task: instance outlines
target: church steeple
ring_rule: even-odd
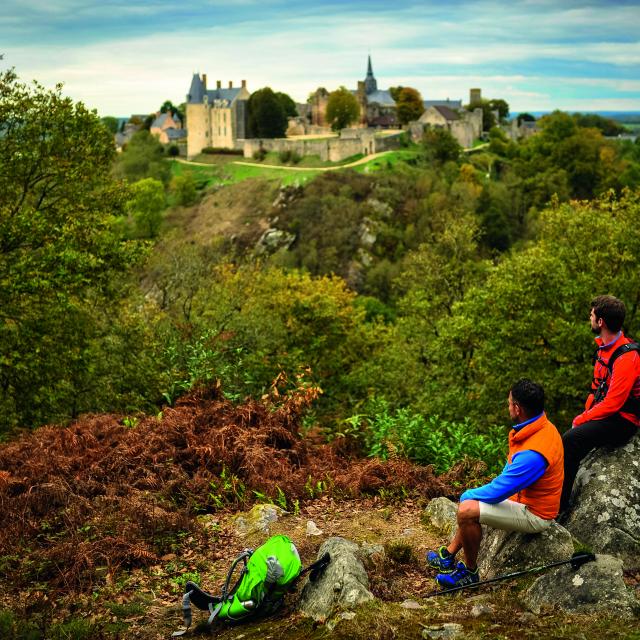
[[[368,61],[367,74],[365,80],[365,93],[370,94],[377,91],[377,82],[373,74],[371,58],[369,54]]]

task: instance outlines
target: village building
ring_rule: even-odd
[[[239,87],[230,82],[226,88],[222,88],[222,82],[218,80],[215,89],[208,89],[206,73],[201,75],[195,73],[186,100],[186,116],[188,133],[187,144],[187,156],[190,158],[200,153],[205,148],[241,149],[247,132],[247,102],[250,96],[246,86],[246,80],[242,80]]]
[[[477,108],[472,111],[468,111],[464,109],[455,110],[446,106],[437,105],[428,107],[415,124],[411,125],[411,134],[413,139],[420,139],[426,127],[447,129],[463,148],[469,148],[482,134],[482,108]]]
[[[182,124],[179,118],[170,112],[166,113],[158,113],[150,126],[150,133],[156,137],[162,145],[176,142],[183,140],[188,133],[182,128]]]

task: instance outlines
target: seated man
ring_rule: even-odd
[[[440,572],[435,579],[442,588],[450,588],[478,582],[477,558],[482,536],[481,524],[504,530],[536,534],[549,527],[558,513],[563,480],[563,448],[561,436],[544,412],[544,392],[541,386],[527,379],[521,379],[512,386],[508,397],[509,415],[515,423],[509,434],[509,452],[507,462],[502,473],[487,485],[466,491],[461,495],[458,509],[456,533],[449,545],[427,553],[427,564]],[[456,563],[455,556],[462,547],[465,560]]]
[[[640,361],[639,346],[624,335],[622,328],[626,312],[624,302],[612,296],[603,295],[597,297],[591,302],[590,321],[592,331],[596,334],[597,347],[591,391],[587,399],[585,410],[573,420],[572,428],[563,434],[564,454],[564,484],[561,499],[560,510],[566,514],[569,508],[572,489],[581,461],[593,448],[602,447],[614,448],[625,446],[638,431],[640,424]]]

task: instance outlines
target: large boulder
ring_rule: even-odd
[[[333,537],[326,540],[321,546],[318,552],[318,559],[328,552],[331,557],[331,561],[319,578],[315,582],[307,581],[302,591],[299,606],[301,612],[319,622],[324,622],[337,612],[352,609],[365,602],[371,601],[375,597],[369,590],[369,580],[361,558],[365,554],[357,544],[340,537]]]
[[[594,552],[614,555],[622,559],[626,569],[640,569],[640,436],[635,436],[627,446],[613,450],[599,449],[589,454],[582,463],[575,482],[571,500],[572,507],[563,524],[578,540],[589,545]]]
[[[538,578],[524,595],[525,605],[538,615],[542,608],[554,606],[567,612],[592,614],[601,613],[613,613],[623,619],[632,619],[640,614],[640,604],[632,592],[628,590],[623,580],[622,560],[606,555],[596,555],[596,561],[587,563],[575,570],[569,565],[559,567]]]
[[[574,551],[573,541],[569,532],[561,526],[554,522],[543,532],[536,534],[509,532],[483,527],[484,533],[479,555],[479,567],[483,579],[488,579],[501,574],[559,561],[570,559]]]
[[[439,534],[451,538],[455,532],[457,521],[457,512],[458,504],[445,497],[439,497],[431,500],[424,511],[423,518],[423,522]]]

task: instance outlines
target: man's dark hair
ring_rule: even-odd
[[[510,391],[512,400],[523,408],[528,417],[533,417],[538,415],[544,411],[544,390],[542,386],[528,379],[520,379],[512,385]]]
[[[596,319],[602,318],[609,331],[613,332],[617,332],[621,330],[626,314],[626,309],[624,304],[621,300],[609,295],[601,295],[593,299],[591,303],[591,308],[595,312]]]

